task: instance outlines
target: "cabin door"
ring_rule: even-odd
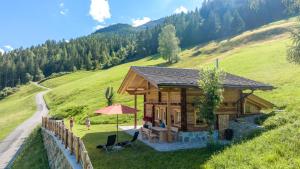
[[[229,115],[218,115],[218,130],[221,131],[229,128]]]

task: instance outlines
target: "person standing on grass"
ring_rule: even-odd
[[[72,116],[70,119],[70,128],[71,132],[74,125],[74,120]]]
[[[90,129],[90,124],[91,126],[90,118],[88,116],[86,119],[86,126],[88,129],[89,131]]]

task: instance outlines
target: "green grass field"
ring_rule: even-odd
[[[44,89],[42,89],[32,84],[21,87],[19,91],[12,95],[0,101],[0,131],[1,129],[0,136],[0,141],[5,138],[8,134],[20,124],[31,116],[32,116],[35,111],[36,111],[35,94],[36,94]]]
[[[201,149],[163,153],[156,152],[139,142],[136,149],[127,149],[118,153],[106,154],[95,149],[95,145],[105,143],[105,138],[115,130],[114,125],[110,124],[115,122],[115,117],[100,116],[91,118],[93,122],[101,125],[93,125],[91,130],[87,131],[83,125],[76,125],[74,132],[83,138],[95,168],[235,168],[279,168],[299,168],[300,160],[299,128],[300,102],[300,66],[291,64],[286,61],[286,51],[291,42],[285,28],[294,26],[294,19],[270,24],[259,29],[246,32],[241,35],[225,41],[212,43],[185,50],[181,53],[181,62],[170,66],[189,68],[212,66],[216,58],[220,58],[220,67],[225,71],[274,85],[277,89],[267,92],[255,92],[260,96],[269,100],[280,107],[286,107],[284,112],[276,113],[261,123],[268,130],[252,139],[241,142],[216,152],[205,149]],[[106,105],[103,94],[106,87],[110,85],[117,89],[128,70],[130,66],[152,65],[165,66],[164,61],[156,57],[149,57],[144,59],[114,67],[110,69],[96,72],[79,72],[46,81],[43,85],[54,87],[53,91],[46,96],[53,115],[68,117],[73,113],[77,118],[77,122],[87,114],[93,115],[93,111]],[[131,95],[116,96],[116,102],[132,106],[134,101]],[[132,117],[123,117],[121,122],[132,124]],[[121,133],[121,140],[128,139],[127,134]],[[77,112],[78,108],[82,111]]]

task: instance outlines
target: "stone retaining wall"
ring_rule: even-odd
[[[50,132],[49,131],[42,128],[42,132],[44,144],[44,146],[47,151],[48,158],[49,162],[49,165],[51,169],[82,169],[81,165],[77,163],[76,162],[75,156],[70,155],[70,152],[66,149],[64,147],[60,140],[59,140]]]
[[[200,131],[198,132],[179,132],[178,137],[178,141],[181,142],[188,143],[203,142],[207,142],[209,137],[209,132],[207,131]],[[214,139],[214,140],[218,140],[218,131],[215,131],[213,135]]]

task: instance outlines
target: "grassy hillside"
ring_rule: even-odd
[[[22,150],[14,162],[11,168],[14,169],[49,169],[47,153],[45,149],[43,144],[43,140],[40,127],[37,127],[26,140],[24,146]]]
[[[42,84],[48,87],[54,87],[50,93],[46,95],[46,100],[51,110],[52,115],[67,117],[75,115],[78,121],[83,118],[88,114],[92,115],[95,110],[106,106],[104,94],[106,87],[111,86],[117,91],[120,84],[122,80],[126,74],[128,70],[131,65],[156,65],[164,62],[160,59],[154,58],[146,58],[141,60],[118,66],[107,70],[103,70],[95,72],[86,72],[82,71],[60,77],[43,82]],[[115,103],[121,103],[133,106],[133,96],[124,95],[120,96],[118,94],[115,98]],[[104,124],[109,123],[115,123],[115,117],[103,116],[101,117],[94,117],[90,119],[94,123],[100,123]],[[132,116],[124,116],[119,119],[124,123],[132,121]],[[139,97],[139,106],[141,106],[142,102]]]
[[[247,32],[231,39],[200,46],[185,50],[181,54],[181,61],[173,65],[167,65],[160,59],[156,57],[150,57],[137,61],[118,66],[107,70],[88,73],[82,72],[64,76],[44,82],[43,84],[47,86],[54,86],[54,90],[46,96],[53,115],[68,116],[72,113],[79,113],[78,118],[82,117],[87,113],[93,114],[94,110],[105,105],[105,101],[103,95],[104,90],[107,86],[112,85],[117,89],[128,70],[131,65],[154,65],[190,68],[201,67],[214,64],[215,58],[220,58],[220,67],[224,70],[231,73],[274,85],[277,89],[267,92],[257,92],[255,93],[267,99],[281,107],[286,107],[284,112],[270,114],[268,118],[262,121],[262,125],[268,130],[256,137],[246,141],[235,144],[213,155],[211,151],[204,149],[192,151],[183,151],[171,153],[170,159],[176,159],[184,165],[169,162],[168,165],[172,168],[181,168],[185,166],[192,168],[271,168],[299,168],[300,162],[299,126],[300,118],[300,67],[286,62],[286,51],[288,46],[291,42],[288,35],[286,27],[290,28],[294,26],[294,19],[287,21],[282,21],[267,25],[259,29]],[[81,136],[85,141],[88,150],[95,168],[125,168],[131,165],[127,160],[138,158],[145,163],[147,158],[154,159],[154,161],[163,163],[168,154],[156,153],[139,144],[139,151],[129,149],[122,153],[122,155],[115,154],[111,155],[106,155],[95,150],[94,147],[100,141],[104,144],[105,135],[114,130],[110,125],[98,125],[93,127],[91,131],[86,130],[80,125],[76,127],[75,132]],[[116,101],[125,104],[132,105],[133,97],[124,95],[116,97]],[[102,123],[114,123],[115,117],[101,117],[92,118],[95,122]],[[123,116],[123,123],[132,122],[132,119]],[[118,164],[110,163],[112,159],[118,160]],[[177,159],[188,159],[189,164]],[[201,153],[206,153],[209,157],[203,157]],[[103,159],[104,163],[98,162],[98,159]],[[75,111],[82,107],[82,112]],[[166,168],[162,165],[155,168]],[[70,77],[72,82],[67,82]],[[136,168],[141,167],[137,163]]]
[[[21,87],[19,91],[12,95],[0,101],[0,130],[1,128],[0,137],[0,141],[6,137],[10,132],[20,124],[31,116],[32,116],[35,111],[36,111],[35,94],[36,94],[44,89],[42,89],[32,84]]]
[[[291,77],[298,73],[297,69],[290,73],[290,66],[297,67],[286,62],[285,57],[286,46],[289,44],[287,27],[292,28],[295,24],[295,19],[293,18],[287,21],[281,21],[270,24],[256,30],[246,32],[237,37],[219,42],[215,42],[202,46],[197,46],[193,48],[185,50],[181,53],[181,61],[173,65],[166,65],[164,61],[156,56],[129,63],[114,67],[110,69],[93,72],[82,71],[43,82],[43,85],[55,89],[47,95],[46,99],[51,109],[51,114],[57,116],[68,117],[75,114],[78,121],[88,114],[92,116],[95,109],[105,106],[104,90],[109,86],[113,86],[116,92],[128,70],[130,66],[154,65],[159,66],[165,66],[189,68],[201,67],[213,63],[217,57],[221,60],[221,68],[229,72],[278,86],[286,82],[288,78],[285,74],[287,74]],[[133,106],[133,96],[123,95],[115,97],[115,102],[126,104]],[[106,117],[92,117],[92,123],[115,123],[114,118]],[[280,99],[263,94],[267,98],[279,105],[285,105],[284,100]],[[130,122],[133,118],[126,116],[120,119],[125,123]],[[274,74],[278,69],[285,70],[280,73]],[[272,92],[273,96],[278,90]],[[142,102],[139,99],[140,107]],[[281,77],[281,81],[277,80]],[[295,83],[289,85],[293,86]],[[290,96],[288,93],[286,96]]]

